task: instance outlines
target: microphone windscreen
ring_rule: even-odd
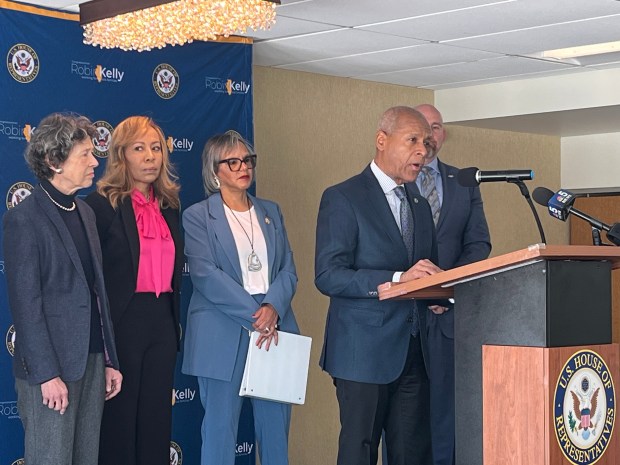
[[[547,208],[549,200],[554,196],[554,192],[544,187],[538,187],[533,190],[532,196],[535,202]]]
[[[460,185],[464,187],[477,187],[479,184],[478,179],[477,181],[476,176],[479,170],[476,166],[467,168],[460,169],[457,175],[457,180]]]

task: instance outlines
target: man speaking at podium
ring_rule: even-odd
[[[426,104],[415,107],[426,119],[431,129],[435,148],[427,159],[421,175],[416,180],[417,188],[430,204],[436,226],[439,256],[438,266],[445,270],[486,259],[491,251],[490,235],[484,213],[479,187],[461,187],[457,181],[458,168],[446,164],[438,160],[437,156],[446,137],[442,116],[434,106]],[[452,465],[454,461],[455,419],[454,382],[454,317],[453,304],[447,307],[439,306],[430,306],[427,316],[430,381],[431,403],[431,431],[434,465]]]
[[[379,122],[375,140],[375,159],[362,173],[326,190],[322,197],[317,222],[315,268],[315,283],[318,289],[330,298],[323,349],[319,365],[333,377],[340,410],[341,429],[337,465],[374,465],[377,461],[379,439],[384,428],[389,465],[428,465],[432,464],[430,438],[429,384],[423,356],[426,334],[425,303],[408,300],[379,301],[377,287],[384,282],[405,282],[442,271],[436,266],[437,250],[434,226],[429,205],[423,197],[415,192],[415,181],[432,144],[430,128],[423,115],[409,107],[394,107],[386,110]]]

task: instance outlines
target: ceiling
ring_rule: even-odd
[[[271,30],[247,33],[254,38],[254,64],[264,66],[438,90],[505,81],[567,74],[601,69],[620,68],[620,52],[564,61],[540,58],[540,51],[620,40],[620,0],[289,0],[283,0],[277,10],[277,21]],[[79,0],[25,0],[25,2],[63,10],[78,11]]]

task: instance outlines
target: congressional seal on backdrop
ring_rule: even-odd
[[[10,187],[7,193],[6,200],[6,206],[8,210],[16,206],[23,200],[32,193],[34,187],[30,183],[26,182],[17,182]]]
[[[17,81],[21,83],[30,83],[37,77],[39,70],[39,59],[37,54],[33,48],[26,44],[18,43],[11,48],[7,55],[7,67],[11,76]]]
[[[14,356],[15,340],[15,330],[14,325],[11,325],[8,330],[6,336],[6,346],[7,350],[11,356]]]
[[[183,457],[182,451],[180,447],[176,442],[172,441],[170,443],[170,465],[182,465]]]
[[[180,84],[179,76],[176,70],[169,64],[162,63],[157,66],[153,72],[152,81],[154,89],[159,96],[164,99],[172,99],[176,94]]]
[[[113,127],[106,121],[101,120],[93,123],[96,128],[97,134],[92,140],[94,146],[93,151],[94,155],[100,158],[107,158],[110,145],[111,141],[111,135],[113,131]]]
[[[605,452],[612,436],[615,420],[615,393],[612,375],[603,358],[596,352],[589,350],[581,350],[572,355],[565,364],[558,378],[554,398],[554,427],[559,446],[567,460],[576,465],[590,465],[598,461]]]
[[[12,463],[11,465],[25,465],[25,462],[23,458],[21,458],[17,460]]]

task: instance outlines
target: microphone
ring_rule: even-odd
[[[457,180],[461,186],[468,187],[476,187],[482,182],[511,182],[528,180],[532,180],[534,177],[534,170],[514,170],[492,171],[482,171],[475,167],[460,169],[457,175]]]
[[[588,222],[594,228],[601,230],[610,231],[612,227],[578,210],[572,206],[575,200],[575,195],[568,191],[564,190],[560,190],[556,193],[544,187],[537,187],[533,192],[533,199],[539,204],[547,207],[550,215],[565,222],[569,215],[574,215]]]

